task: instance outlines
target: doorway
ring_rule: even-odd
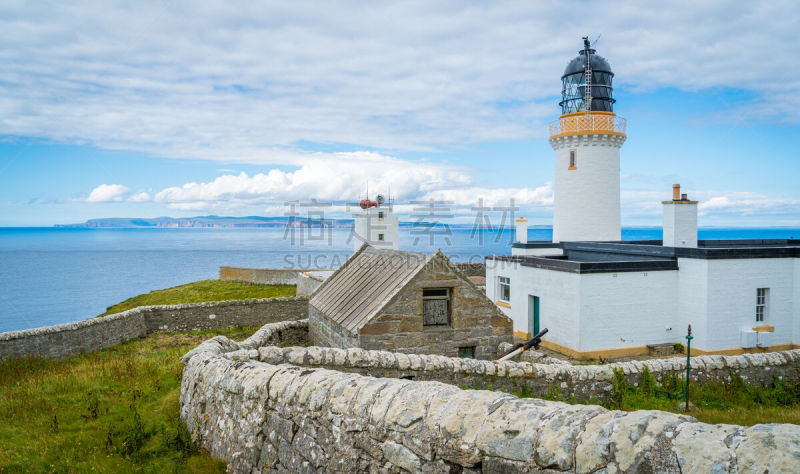
[[[528,331],[532,337],[539,333],[540,327],[540,299],[538,296],[528,295]]]

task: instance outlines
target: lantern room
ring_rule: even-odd
[[[559,104],[562,109],[562,114],[569,114],[577,112],[595,111],[612,112],[614,103],[612,82],[614,75],[607,60],[601,56],[597,55],[595,49],[590,48],[590,41],[584,37],[584,49],[579,51],[579,55],[569,62],[562,76],[562,100]],[[587,95],[587,81],[589,85],[591,94]],[[585,105],[588,99],[589,105]]]

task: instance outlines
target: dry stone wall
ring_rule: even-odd
[[[257,284],[280,285],[296,285],[298,281],[298,273],[304,270],[293,269],[271,268],[261,269],[224,266],[220,266],[218,279],[223,280],[236,281]]]
[[[575,405],[532,399],[520,399],[506,393],[462,389],[441,382],[372,377],[323,368],[297,366],[331,358],[338,367],[397,366],[405,361],[424,373],[428,363],[448,365],[447,359],[355,349],[261,347],[262,342],[274,340],[303,322],[273,324],[240,344],[221,337],[205,342],[186,356],[181,391],[181,416],[197,441],[215,457],[228,461],[231,472],[251,473],[272,470],[287,472],[526,472],[542,470],[577,472],[800,472],[800,425],[777,424],[748,427],[703,424],[690,417],[656,411],[618,412],[597,406]],[[484,361],[464,360],[455,371],[494,365]],[[523,364],[496,364],[496,372],[508,372]],[[272,360],[279,354],[292,365],[263,362],[255,359]]]
[[[11,332],[0,333],[0,360],[11,358],[38,357],[60,358],[80,353],[103,349],[158,330],[175,332],[179,331],[209,329],[236,326],[256,326],[278,321],[305,319],[308,313],[308,298],[291,297],[176,305],[138,307],[124,312],[100,318],[94,318],[58,325]]]
[[[407,354],[382,351],[369,351],[356,348],[344,349],[321,347],[277,347],[267,346],[250,353],[252,358],[273,365],[288,364],[310,367],[320,367],[372,376],[418,380],[433,380],[464,387],[502,389],[512,393],[526,390],[537,397],[555,392],[566,400],[574,397],[577,401],[606,400],[611,388],[615,368],[621,370],[630,385],[640,384],[645,364],[658,382],[670,374],[681,375],[685,373],[686,358],[657,359],[600,365],[576,365],[560,363],[499,362],[457,358],[426,354]],[[729,377],[733,370],[750,383],[766,385],[776,378],[792,381],[797,381],[800,364],[800,350],[736,356],[702,356],[692,358],[692,375],[700,383],[706,380],[721,380]]]

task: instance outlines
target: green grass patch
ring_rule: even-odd
[[[775,378],[772,383],[765,386],[748,383],[732,370],[726,379],[718,381],[705,381],[701,385],[690,379],[689,390],[690,410],[688,414],[703,422],[714,424],[721,423],[749,426],[764,423],[787,423],[800,424],[800,382],[788,382]],[[606,402],[594,399],[585,403],[602,405],[607,408],[627,411],[640,410],[659,410],[684,414],[684,401],[685,378],[669,373],[659,384],[646,366],[636,387],[628,383],[621,370],[616,368],[612,382],[612,389]],[[540,398],[576,403],[574,399],[568,400],[559,396],[558,389],[551,386],[546,395]],[[524,386],[515,396],[530,397],[535,396]]]
[[[3,420],[0,426],[0,472],[225,472],[225,463],[212,459],[195,445],[179,417],[180,384],[182,373],[181,356],[204,340],[219,334],[236,339],[245,338],[258,328],[252,327],[182,333],[157,333],[97,352],[75,356],[62,360],[31,359],[0,362],[0,411]]]
[[[128,310],[140,306],[182,304],[218,301],[252,299],[296,296],[296,285],[261,285],[219,280],[204,280],[170,288],[153,291],[149,293],[139,295],[109,307],[106,312],[98,316],[104,316]]]

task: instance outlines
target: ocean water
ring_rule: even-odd
[[[287,234],[283,229],[92,229],[70,228],[0,228],[0,332],[57,324],[92,317],[105,311],[106,307],[138,294],[199,280],[216,278],[220,265],[268,268],[336,268],[352,252],[348,229],[334,229],[323,233],[319,228]],[[438,248],[455,261],[483,261],[484,255],[508,255],[513,232],[482,231],[474,232],[469,229],[454,229],[425,234],[408,228],[400,228],[400,249],[428,253]],[[800,229],[778,228],[750,229],[714,229],[699,230],[700,239],[800,238]],[[661,239],[661,228],[623,228],[622,235],[625,240]],[[529,240],[551,240],[551,229],[529,229]]]

